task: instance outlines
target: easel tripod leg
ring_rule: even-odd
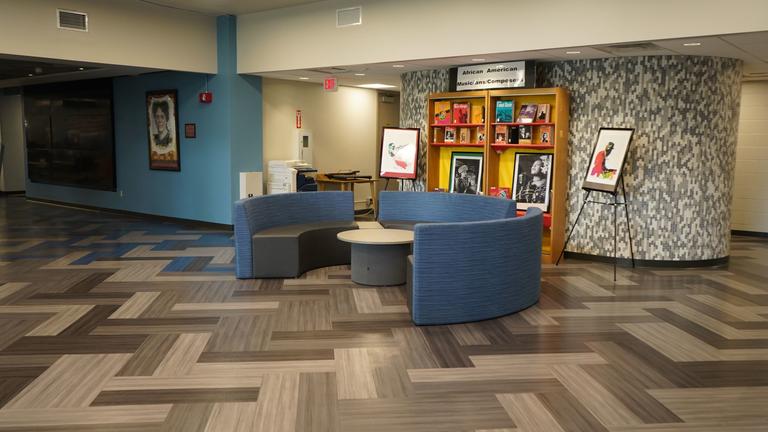
[[[591,191],[587,191],[587,193],[581,206],[576,219],[566,239],[562,249],[555,264],[555,265],[559,265],[560,260],[563,256],[575,228],[578,223],[580,217],[584,208],[588,201]]]
[[[616,195],[614,194],[613,214],[614,230],[614,242],[613,253],[614,257],[613,264],[613,277],[614,283],[617,279],[617,263],[618,259],[617,252],[617,239],[618,235],[617,224],[617,207],[618,205]]]
[[[628,209],[628,205],[624,183],[623,177],[622,179],[622,190],[626,219],[630,250],[632,265],[633,268],[635,268],[635,262],[633,250],[632,235],[631,233],[630,220]]]

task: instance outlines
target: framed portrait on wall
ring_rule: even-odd
[[[483,154],[478,152],[453,152],[451,155],[449,192],[453,193],[474,194],[481,194],[482,188]]]
[[[420,136],[420,130],[417,128],[397,128],[385,127],[383,129],[381,147],[381,155],[379,177],[384,178],[407,179],[415,179],[417,176],[417,166],[418,148]]]
[[[178,125],[177,90],[162,90],[146,92],[147,127],[149,148],[149,168],[155,170],[161,170],[180,171],[180,161],[179,146]]]
[[[634,130],[630,128],[610,128],[602,127],[599,131],[582,186],[583,189],[615,193],[623,168],[630,145]]]
[[[541,208],[544,212],[548,211],[551,187],[553,155],[549,153],[527,153],[517,152],[515,156],[513,190],[513,197],[516,201],[518,211],[533,207]]]

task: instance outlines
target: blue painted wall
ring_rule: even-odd
[[[158,215],[226,224],[232,224],[232,202],[238,198],[239,171],[262,171],[262,98],[260,77],[236,75],[236,17],[222,15],[218,20],[218,48],[219,74],[208,77],[208,89],[214,93],[213,104],[198,103],[198,93],[204,89],[206,76],[201,74],[174,72],[162,72],[129,77],[121,77],[113,79],[117,185],[116,193],[27,182],[27,197],[37,198]],[[181,172],[149,170],[145,95],[148,90],[177,89],[178,100]],[[184,123],[195,123],[197,127],[197,139],[183,138]]]

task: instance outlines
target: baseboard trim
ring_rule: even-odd
[[[753,237],[768,238],[768,233],[764,232],[747,231],[739,230],[732,230],[731,233],[733,235],[742,236]]]
[[[0,191],[0,196],[23,196],[25,195],[25,191],[21,190],[23,191]]]
[[[131,211],[99,207],[39,198],[27,197],[27,201],[43,204],[74,208],[75,209],[93,211],[132,217],[140,219],[151,219],[157,221],[169,222],[196,228],[218,230],[224,230],[229,231],[233,230],[233,225],[208,222],[189,219],[171,217]]]
[[[729,261],[729,256],[720,258],[701,260],[646,260],[636,259],[635,264],[639,267],[664,268],[680,268],[703,267],[717,267],[726,265]],[[615,258],[611,257],[579,253],[566,251],[564,255],[566,258],[570,258],[609,263],[613,263]],[[632,267],[632,261],[628,258],[619,258],[617,264],[619,267]]]

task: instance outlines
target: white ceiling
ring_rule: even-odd
[[[317,2],[323,0],[140,0],[141,2],[213,15],[231,14],[232,15],[245,14],[300,5]]]
[[[395,86],[392,90],[398,90],[400,85],[400,74],[409,71],[451,67],[474,63],[476,58],[481,63],[520,60],[552,61],[646,55],[685,55],[708,56],[736,58],[744,61],[745,80],[754,79],[768,79],[768,32],[752,33],[680,39],[648,41],[657,46],[652,49],[626,52],[619,55],[611,53],[609,48],[604,45],[581,47],[570,47],[546,50],[504,53],[445,58],[439,58],[400,62],[338,66],[342,69],[334,71],[330,68],[320,68],[321,70],[300,70],[266,73],[261,75],[272,78],[297,80],[301,77],[309,78],[308,82],[320,82],[327,76],[337,76],[341,85],[355,86],[363,84],[376,83],[388,84]],[[688,43],[700,43],[700,46],[684,46]],[[394,68],[393,64],[403,64],[404,68]],[[578,51],[580,54],[566,54],[567,51]],[[365,73],[362,78],[354,73]]]

